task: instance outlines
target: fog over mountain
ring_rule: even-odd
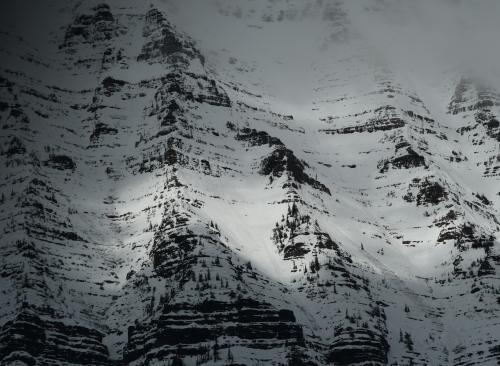
[[[98,366],[179,365],[500,365],[500,36],[500,2],[493,0],[159,0],[19,1],[2,4],[0,27],[0,365],[94,365]]]

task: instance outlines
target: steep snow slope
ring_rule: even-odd
[[[500,362],[499,271],[499,92],[476,76],[454,66],[424,77],[386,56],[386,48],[373,41],[359,21],[400,10],[392,2],[252,1],[161,1],[145,4],[128,1],[52,2],[27,14],[22,7],[8,9],[14,20],[24,15],[28,21],[5,21],[2,37],[0,132],[2,176],[0,203],[2,260],[0,282],[0,357],[5,365],[158,365],[171,364],[268,365],[494,365]]]

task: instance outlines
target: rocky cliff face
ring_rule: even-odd
[[[313,86],[299,85],[311,99],[291,105],[269,88],[273,77],[265,74],[267,55],[259,62],[211,49],[210,36],[204,38],[183,24],[183,5],[170,2],[144,5],[133,1],[90,2],[69,5],[61,1],[46,6],[56,18],[43,31],[45,43],[15,27],[2,29],[0,80],[0,249],[0,358],[2,365],[490,365],[500,363],[499,203],[499,95],[494,88],[466,75],[443,79],[449,89],[437,101],[383,63],[370,61],[367,44],[351,22],[341,3],[262,2],[254,5],[239,1],[210,3],[214,21],[242,24],[248,32],[290,30],[319,11],[328,36],[320,39],[326,63],[316,63],[312,72]]]

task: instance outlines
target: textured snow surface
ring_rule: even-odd
[[[0,359],[1,365],[500,365],[500,93],[494,72],[485,77],[497,38],[491,36],[499,12],[494,2],[484,1],[481,11],[463,2],[262,0],[60,1],[23,1],[5,7],[0,28]],[[482,19],[481,44],[459,52],[462,43],[477,42],[468,32],[446,37],[446,31],[456,33],[455,16],[469,27]]]

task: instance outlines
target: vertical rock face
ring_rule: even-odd
[[[3,362],[7,364],[25,364],[29,365],[44,364],[67,364],[90,365],[101,365],[105,366],[113,364],[109,359],[108,349],[102,344],[103,334],[96,330],[79,326],[69,326],[61,322],[41,319],[35,312],[23,308],[14,319],[4,324],[2,328],[1,343],[2,347],[1,352]]]
[[[465,75],[458,82],[444,81],[453,92],[436,102],[380,62],[374,62],[342,3],[288,1],[260,2],[224,1],[202,5],[209,21],[204,35],[183,25],[183,4],[160,2],[146,5],[130,0],[48,5],[57,16],[46,31],[47,43],[35,48],[36,40],[17,28],[2,30],[0,77],[0,359],[1,365],[407,365],[490,365],[500,362],[499,274],[498,109],[498,91]],[[294,83],[309,100],[291,103],[269,84],[278,83],[282,65],[295,65],[286,45],[278,59],[272,48],[260,58],[231,42],[232,37],[270,42],[311,19],[326,26],[317,33],[322,56],[332,58],[326,63],[314,60],[311,72],[300,63],[300,70],[315,82]],[[214,49],[220,36],[249,60],[233,56],[233,49]],[[228,28],[228,34],[217,33],[217,21]]]
[[[146,40],[137,59],[139,61],[145,61],[151,63],[161,61],[170,63],[188,65],[190,61],[195,55],[202,61],[201,55],[197,51],[190,42],[181,39],[165,18],[163,14],[157,9],[153,8],[146,13],[145,18],[145,22],[143,30],[143,36]]]
[[[448,106],[448,113],[461,118],[465,122],[456,130],[461,136],[465,136],[471,143],[475,155],[473,161],[484,166],[484,176],[497,177],[500,172],[500,162],[498,152],[494,147],[497,147],[500,140],[500,123],[498,120],[498,112],[500,104],[500,97],[497,91],[472,78],[462,78],[456,86],[454,94]]]

